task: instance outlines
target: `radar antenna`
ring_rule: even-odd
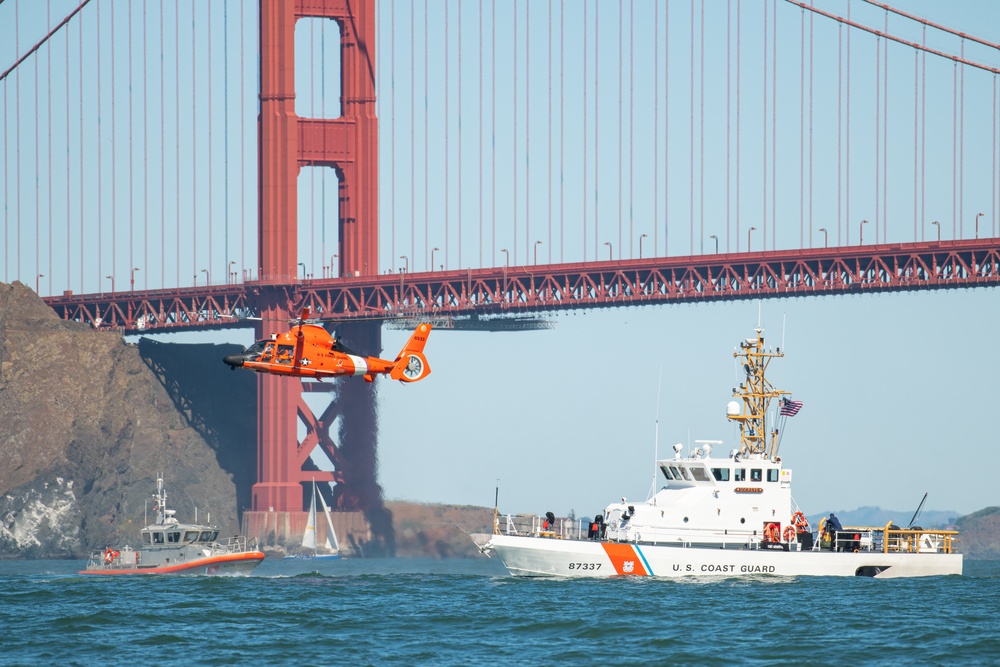
[[[775,389],[765,377],[766,370],[772,358],[784,357],[779,348],[776,352],[765,352],[762,328],[756,328],[756,337],[741,341],[738,350],[734,351],[734,356],[741,359],[746,380],[733,390],[733,396],[742,400],[742,407],[734,401],[730,405],[736,409],[728,411],[727,418],[739,424],[741,436],[740,455],[758,454],[772,460],[776,458],[779,444],[777,428],[767,433],[767,413],[771,400],[790,393]]]

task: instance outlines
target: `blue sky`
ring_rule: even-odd
[[[977,212],[982,232],[1000,233],[995,173],[997,101],[994,75],[953,65],[893,44],[880,52],[872,36],[851,34],[850,144],[847,140],[846,34],[821,16],[812,19],[812,70],[808,68],[810,17],[786,2],[706,2],[703,39],[700,4],[604,3],[503,3],[483,6],[481,40],[479,2],[379,3],[380,269],[426,271],[433,262],[454,268],[500,265],[508,247],[512,264],[538,262],[637,257],[642,233],[645,256],[709,251],[745,249],[749,227],[752,249],[819,246],[823,226],[831,244],[856,244],[861,219],[868,219],[864,242],[933,239],[940,220],[942,238],[971,237]],[[241,272],[256,258],[256,10],[253,2],[163,2],[140,4],[93,0],[61,34],[0,85],[3,120],[1,280],[38,284],[42,294],[122,289],[134,273],[137,289],[223,281],[232,261]],[[644,497],[650,486],[658,381],[661,452],[680,440],[735,438],[723,415],[729,397],[732,347],[756,326],[759,304],[750,302],[604,310],[555,316],[556,330],[521,334],[433,333],[427,350],[435,373],[419,385],[381,387],[381,480],[389,498],[490,505],[498,477],[504,509],[592,514],[615,497]],[[775,382],[806,403],[789,428],[781,453],[796,472],[795,497],[808,513],[874,504],[905,511],[929,490],[928,507],[968,512],[997,502],[989,474],[1000,462],[991,442],[990,391],[999,366],[988,336],[996,327],[996,290],[992,289],[768,301],[762,305],[769,343],[779,344],[784,317],[787,358],[775,366]],[[301,21],[297,29],[297,112],[304,116],[337,116],[337,28],[327,21]],[[307,272],[320,279],[336,248],[336,180],[324,169],[300,174],[299,253]],[[5,69],[45,32],[47,9],[60,18],[78,3],[8,1],[0,5],[0,66]],[[898,2],[900,9],[995,43],[1000,41],[1000,9],[988,1],[943,2]],[[885,13],[859,0],[821,1],[816,6],[882,29]],[[965,42],[967,59],[1000,67],[998,51]],[[890,15],[889,31],[919,43],[920,27]],[[928,46],[959,55],[960,39],[927,32]],[[249,343],[248,332],[216,332],[197,339]],[[385,331],[386,355],[401,347],[405,333]],[[954,91],[962,84],[960,121]]]

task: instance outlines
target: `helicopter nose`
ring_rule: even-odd
[[[233,369],[243,366],[243,356],[240,354],[233,355],[228,355],[224,357],[223,361]]]

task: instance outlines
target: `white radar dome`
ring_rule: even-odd
[[[730,401],[727,405],[727,416],[736,416],[741,414],[741,408],[739,402],[735,401]]]

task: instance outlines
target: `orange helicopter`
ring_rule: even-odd
[[[264,373],[319,379],[333,377],[362,375],[367,382],[373,382],[376,374],[382,374],[403,382],[416,382],[430,374],[431,370],[423,351],[432,325],[427,323],[419,324],[395,359],[391,361],[373,357],[364,357],[356,354],[337,340],[321,326],[306,321],[309,316],[309,308],[304,308],[296,326],[282,334],[272,334],[270,339],[259,340],[240,354],[224,356],[223,361],[234,370],[241,367]]]

